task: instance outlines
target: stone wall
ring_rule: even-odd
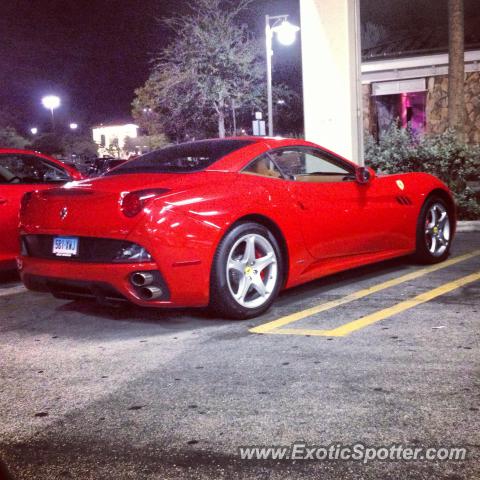
[[[427,132],[432,133],[441,133],[447,129],[448,125],[448,76],[429,77],[427,83],[428,87],[426,112],[427,120]],[[480,72],[472,72],[466,74],[465,85],[465,98],[467,117],[466,119],[465,130],[467,141],[474,143],[480,143]]]
[[[372,118],[372,104],[373,104],[371,96],[372,89],[371,84],[362,84],[362,92],[363,114],[363,127],[365,134],[369,133],[373,133],[372,130],[374,122]]]

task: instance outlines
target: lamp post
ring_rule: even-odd
[[[272,57],[273,53],[272,46],[274,33],[282,44],[287,46],[293,44],[296,38],[296,33],[301,29],[288,21],[288,15],[284,15],[272,16],[266,15],[266,50],[267,72],[267,88],[268,110],[268,136],[274,136],[273,116],[272,73]]]
[[[55,131],[54,110],[59,107],[61,102],[59,97],[54,95],[49,95],[42,98],[42,103],[45,108],[49,109],[51,113],[52,123],[52,130]]]

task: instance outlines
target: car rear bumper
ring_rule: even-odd
[[[49,292],[58,298],[65,298],[69,299],[82,298],[87,298],[96,299],[102,303],[108,303],[122,301],[127,301],[127,298],[106,282],[86,281],[55,278],[28,274],[24,274],[22,277],[24,283],[27,288],[34,291]]]
[[[148,307],[190,307],[205,306],[208,302],[208,296],[199,294],[194,291],[190,293],[188,286],[188,275],[185,271],[169,272],[171,281],[160,270],[156,263],[115,264],[95,263],[84,263],[44,259],[23,256],[17,261],[21,277],[26,287],[32,290],[49,292],[60,298],[95,298],[101,301],[116,301],[127,300],[138,305]],[[146,299],[142,295],[141,287],[132,284],[132,274],[137,272],[151,272],[155,275],[151,285],[162,291],[156,298]]]
[[[0,271],[15,270],[16,268],[16,261],[14,257],[10,257],[6,255],[4,256],[0,255]]]
[[[32,245],[23,245],[19,268],[22,278],[28,280],[28,275],[47,278],[49,282],[63,280],[89,282],[95,287],[96,282],[107,284],[128,300],[139,305],[153,307],[200,307],[207,306],[209,302],[210,272],[212,260],[221,231],[218,226],[210,222],[200,221],[184,215],[167,212],[159,221],[153,221],[150,217],[140,219],[134,230],[127,235],[111,232],[109,237],[96,235],[87,231],[65,228],[54,231],[43,229],[24,228],[21,233],[23,239],[27,236],[46,236],[51,239],[46,244],[41,242],[32,249]],[[156,298],[146,301],[140,297],[130,281],[131,274],[139,271],[156,271],[164,281],[170,294],[169,298]],[[80,238],[78,257],[58,257],[51,254],[52,238],[58,235],[73,236]],[[114,253],[119,250],[121,242],[130,242],[144,248],[151,256],[151,260],[123,263],[117,262]]]

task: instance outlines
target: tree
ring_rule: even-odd
[[[0,106],[0,129],[5,129],[9,127],[13,129],[17,132],[22,131],[24,124],[24,119],[18,110],[5,107],[7,106]]]
[[[464,4],[463,0],[448,0],[449,34],[449,70],[448,93],[448,117],[449,127],[457,132],[458,137],[463,139],[464,126],[466,117],[464,91],[464,76],[465,72],[464,61]]]
[[[117,138],[113,138],[110,143],[110,144],[107,149],[106,149],[109,155],[116,158],[121,158],[123,153],[122,150],[119,145],[119,139]]]
[[[97,155],[98,146],[91,138],[89,135],[79,135],[75,133],[67,133],[62,137],[61,141],[63,145],[63,149],[64,153],[67,157],[74,157],[87,158],[92,157]]]
[[[141,128],[150,135],[166,133],[170,138],[180,141],[186,138],[214,134],[215,129],[212,125],[212,114],[195,101],[192,90],[186,82],[179,83],[173,88],[167,87],[169,74],[154,69],[144,86],[136,90],[136,97],[133,102],[132,115]]]
[[[0,127],[0,145],[4,148],[18,148],[23,149],[29,143],[27,139],[21,136],[13,127],[8,126],[6,127]]]
[[[262,57],[263,51],[245,25],[236,24],[238,15],[253,0],[242,0],[235,2],[228,0],[199,0],[191,5],[192,11],[190,15],[169,19],[168,24],[175,32],[175,38],[156,60],[150,76],[144,86],[137,90],[133,106],[133,114],[136,121],[148,131],[154,127],[162,130],[177,141],[198,136],[209,136],[216,131],[219,137],[224,137],[229,126],[232,133],[236,133],[237,119],[247,115],[251,121],[253,111],[262,109],[266,100],[265,62]],[[293,95],[284,86],[284,96]],[[277,87],[276,92],[283,87]]]
[[[61,137],[53,133],[45,133],[47,134],[40,135],[35,138],[30,147],[35,150],[47,155],[64,155],[64,145]]]
[[[42,135],[36,136],[30,147],[47,155],[55,155],[69,157],[89,157],[97,154],[97,146],[89,136],[85,136],[69,133],[63,135],[50,133],[47,133]]]
[[[126,137],[125,140],[124,150],[130,152],[142,153],[146,153],[166,146],[170,143],[167,137],[163,134],[152,134],[154,135],[143,136],[139,136],[134,138]]]
[[[361,25],[361,41],[362,49],[367,49],[375,47],[384,42],[388,39],[388,30],[382,25],[371,22],[366,22]]]

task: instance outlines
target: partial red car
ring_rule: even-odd
[[[369,168],[361,167],[315,144],[303,140],[241,137],[193,142],[167,147],[137,158],[108,172],[103,177],[71,183],[63,187],[31,194],[25,199],[21,214],[22,254],[19,264],[22,280],[30,290],[48,291],[61,298],[95,297],[103,302],[126,300],[147,307],[200,307],[209,305],[221,316],[228,318],[251,318],[267,310],[281,290],[339,271],[409,254],[426,263],[440,262],[448,256],[456,226],[454,201],[447,187],[435,177],[421,173],[378,176]]]
[[[62,184],[69,181],[82,179],[81,175],[75,168],[68,166],[53,158],[33,151],[14,149],[0,149],[0,225],[1,229],[0,242],[0,270],[15,268],[16,264],[16,258],[20,252],[20,246],[18,226],[19,222],[18,218],[21,200],[25,193],[34,190],[41,190]]]

